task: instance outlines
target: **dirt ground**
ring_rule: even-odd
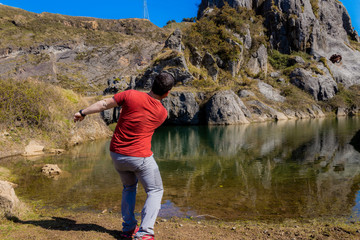
[[[199,219],[185,219],[173,218],[168,220],[162,219],[158,219],[155,226],[155,239],[189,240],[196,239],[227,239],[251,239],[255,240],[262,239],[296,240],[303,239],[360,239],[360,222],[350,222],[340,219],[286,220],[276,223],[271,223],[263,221],[249,221],[229,222]],[[8,240],[12,239],[16,240],[35,239],[50,239],[54,240],[75,239],[83,240],[90,239],[120,239],[121,221],[120,215],[115,213],[75,212],[60,210],[40,210],[34,209],[25,214],[21,217],[4,219],[0,220],[0,239]]]

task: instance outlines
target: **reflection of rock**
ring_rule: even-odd
[[[4,217],[5,216],[9,216],[16,215],[16,211],[17,212],[20,205],[20,202],[16,195],[12,184],[8,182],[4,181],[0,181],[0,218]]]
[[[359,123],[339,120],[335,121],[329,119],[311,119],[307,120],[271,122],[241,125],[221,126],[169,127],[154,138],[153,146],[162,166],[167,166],[166,181],[175,180],[175,184],[169,184],[169,196],[177,196],[169,199],[179,206],[193,208],[200,214],[205,213],[226,219],[238,219],[240,213],[246,218],[268,216],[276,218],[280,216],[295,217],[303,216],[310,217],[328,214],[330,208],[332,216],[343,215],[350,215],[351,209],[354,203],[354,197],[359,188],[360,154],[347,144],[350,140],[351,126],[358,127]],[[214,198],[221,209],[208,208],[214,204]],[[186,182],[186,186],[179,189],[178,184]],[[223,187],[223,191],[219,190],[219,184]]]
[[[65,152],[65,150],[63,149],[57,149],[52,148],[48,149],[45,149],[45,152],[48,153],[52,154],[59,155]]]
[[[232,125],[230,126],[213,126],[208,129],[209,134],[209,138],[208,140],[210,149],[212,149],[219,156],[225,157],[231,156],[235,156],[246,144],[246,137],[249,125]]]
[[[60,175],[62,171],[61,170],[58,166],[59,165],[53,164],[46,164],[42,169],[42,173],[47,176],[50,177],[54,177]]]
[[[193,159],[194,156],[204,155],[205,154],[200,144],[201,140],[201,135],[204,133],[199,126],[183,127],[177,127],[165,128],[158,128],[153,137],[153,142],[157,144],[152,144],[152,149],[157,155],[161,156],[166,159],[171,158],[189,158]]]

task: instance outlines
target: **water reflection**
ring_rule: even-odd
[[[229,220],[256,218],[268,218],[334,216],[352,216],[358,209],[358,203],[355,199],[358,194],[360,179],[360,153],[349,143],[360,127],[360,120],[356,118],[344,119],[335,120],[331,119],[274,122],[234,126],[221,126],[163,127],[154,135],[152,144],[154,153],[162,173],[165,189],[164,201],[162,216],[209,215]],[[120,208],[121,189],[120,180],[112,165],[108,152],[109,141],[89,143],[73,149],[69,155],[50,157],[34,162],[18,159],[14,162],[0,163],[12,168],[14,172],[20,175],[18,193],[27,199],[40,200],[48,205],[79,209],[113,210],[117,212]],[[42,163],[56,163],[68,173],[56,181],[42,177],[38,171]],[[140,189],[137,209],[139,212],[146,194]]]

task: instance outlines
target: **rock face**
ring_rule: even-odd
[[[193,77],[189,71],[184,56],[175,56],[168,59],[161,60],[160,62],[155,64],[148,69],[143,75],[136,79],[136,89],[150,89],[154,80],[156,75],[166,69],[165,71],[173,75],[176,81],[185,84],[193,79]]]
[[[104,120],[107,125],[114,123],[116,123],[118,121],[120,114],[121,107],[114,107],[116,108],[109,109],[102,112],[101,111],[101,116],[103,120]]]
[[[315,100],[326,100],[330,99],[335,96],[338,89],[336,82],[329,76],[325,75],[319,75],[301,68],[297,68],[291,73],[290,78],[291,78],[290,82],[301,89],[307,92],[313,96]]]
[[[145,89],[150,89],[154,80],[155,76],[162,71],[167,70],[165,71],[173,75],[176,81],[185,84],[193,79],[193,77],[189,71],[185,58],[182,51],[182,43],[181,44],[182,35],[180,30],[176,29],[174,33],[169,37],[163,50],[160,55],[164,54],[167,56],[156,60],[154,64],[148,68],[144,74],[135,80],[136,84],[136,88]]]
[[[180,52],[183,50],[182,41],[181,43],[182,37],[182,33],[180,29],[176,29],[169,37],[166,41],[165,44],[165,48],[169,48]]]
[[[148,21],[140,19],[132,19],[112,20],[64,16],[48,13],[40,15],[12,8],[4,5],[0,6],[5,18],[10,22],[15,18],[27,20],[20,25],[15,26],[18,37],[11,42],[7,43],[2,40],[0,47],[0,75],[6,79],[26,79],[30,77],[76,90],[80,87],[95,91],[99,85],[102,88],[106,84],[106,80],[115,76],[128,76],[136,75],[151,64],[152,56],[161,50],[167,37],[167,32]],[[58,32],[67,32],[59,37],[49,35],[47,40],[44,36],[42,30],[38,31],[41,27],[37,26],[39,20],[48,27],[47,32],[51,32],[55,25],[50,23],[53,21],[57,23],[56,27]],[[45,40],[40,42],[31,40],[33,35]]]
[[[344,6],[337,0],[318,1],[306,0],[301,1],[293,0],[228,0],[202,0],[198,13],[198,17],[202,16],[204,10],[209,7],[216,7],[221,8],[226,1],[230,6],[235,8],[240,7],[244,7],[254,10],[265,17],[265,23],[269,31],[271,44],[276,48],[284,52],[306,50],[308,42],[317,46],[311,46],[316,48],[327,40],[323,38],[327,35],[347,42],[347,34],[353,38],[357,38],[357,34],[352,27],[350,18]],[[316,34],[320,34],[315,38]]]
[[[226,1],[231,7],[237,8],[238,7],[245,7],[249,9],[251,9],[253,6],[253,1],[251,0],[206,0],[202,0],[199,6],[198,15],[198,17],[202,17],[204,13],[204,10],[209,7],[211,8],[215,6],[219,8],[223,7]]]
[[[329,66],[336,82],[341,83],[346,87],[360,83],[360,53],[349,46],[349,38],[355,41],[359,41],[359,37],[352,26],[349,14],[341,2],[337,0],[328,0],[324,1],[312,0],[251,0],[202,0],[198,12],[198,17],[202,16],[206,8],[218,7],[221,8],[226,1],[232,8],[245,7],[253,10],[265,18],[265,26],[268,30],[268,35],[271,47],[283,53],[289,53],[292,51],[305,51],[319,58],[323,57],[328,60],[333,54],[340,54],[344,57],[341,66],[330,63]]]
[[[202,60],[202,64],[207,70],[209,75],[211,76],[214,81],[216,81],[218,74],[218,70],[215,59],[214,58],[211,54],[207,52],[204,56]]]
[[[245,112],[249,118],[251,116],[249,111],[239,97],[232,91],[228,90],[229,91],[224,91],[218,92],[212,97],[206,105],[206,117],[208,124],[212,125],[216,124],[220,125],[237,124],[249,123],[249,121],[246,117]]]
[[[16,215],[20,202],[16,195],[13,187],[11,183],[4,181],[0,181],[0,218],[7,216],[11,216]]]
[[[168,113],[167,123],[172,124],[178,124],[182,125],[197,124],[200,122],[200,108],[198,103],[197,103],[195,94],[190,92],[171,92],[171,94],[166,98],[162,100],[163,106],[167,109]]]
[[[261,71],[263,71],[266,75],[267,73],[267,57],[268,59],[267,51],[266,47],[262,44],[256,52],[252,54],[252,55],[247,65],[247,67],[251,74],[256,75]]]
[[[103,94],[105,95],[110,94],[114,94],[120,91],[123,91],[128,89],[129,88],[129,84],[124,80],[126,79],[118,79],[114,77],[113,79],[108,79],[107,82],[108,87],[104,90]]]

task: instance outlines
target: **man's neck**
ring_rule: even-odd
[[[155,99],[159,101],[161,101],[162,98],[160,98],[162,97],[156,94],[151,91],[147,94],[150,96]]]

